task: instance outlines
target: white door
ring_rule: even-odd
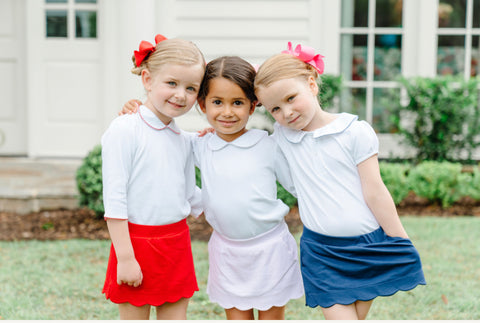
[[[26,101],[25,80],[24,76],[25,66],[24,28],[25,20],[24,14],[25,6],[25,2],[16,0],[0,0],[0,98],[1,102],[0,107],[0,155],[25,155],[27,152],[27,136],[25,110]]]
[[[27,0],[27,46],[28,76],[28,122],[29,126],[28,143],[29,155],[35,157],[82,157],[98,143],[103,130],[102,93],[102,84],[101,47],[97,28],[100,24],[97,0]]]

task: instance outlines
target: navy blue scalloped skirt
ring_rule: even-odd
[[[348,305],[358,300],[365,301],[371,300],[378,296],[389,296],[400,290],[404,291],[412,289],[418,285],[426,285],[419,254],[409,239],[388,237],[381,227],[373,232],[361,236],[345,237],[335,237],[323,235],[312,231],[305,227],[300,241],[301,267],[307,306],[312,307],[320,306],[326,308],[336,304]]]

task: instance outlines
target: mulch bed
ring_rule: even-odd
[[[0,212],[0,240],[6,241],[27,240],[61,240],[81,238],[86,239],[109,239],[106,223],[103,219],[97,219],[93,211],[85,208],[70,210],[50,210],[21,215],[13,213]],[[445,209],[438,205],[429,204],[426,200],[410,195],[397,208],[399,215],[440,216],[452,216],[463,215],[480,216],[480,202],[466,198]],[[197,219],[191,217],[187,218],[193,240],[209,241],[212,229],[203,216]],[[293,207],[286,217],[286,221],[289,226],[291,232],[295,233],[302,229],[297,207]]]

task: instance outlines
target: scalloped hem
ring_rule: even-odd
[[[183,298],[191,298],[194,294],[196,292],[200,290],[198,288],[190,293],[186,293],[182,295],[178,295],[174,297],[169,298],[165,298],[160,301],[155,301],[153,302],[145,300],[146,299],[140,300],[136,300],[134,301],[126,299],[117,299],[113,300],[104,292],[106,299],[116,304],[129,303],[134,306],[140,307],[141,306],[147,305],[156,306],[160,306],[166,303],[174,303],[178,301]]]
[[[282,307],[286,305],[289,301],[294,299],[298,299],[304,296],[303,288],[294,293],[291,292],[289,296],[285,297],[285,292],[279,293],[275,295],[266,295],[251,297],[234,297],[234,301],[225,302],[225,300],[232,297],[218,297],[218,299],[209,295],[210,302],[216,303],[223,308],[226,309],[236,308],[242,311],[253,309],[264,311],[268,310],[273,307]],[[267,297],[270,301],[266,300]]]
[[[370,301],[379,296],[384,297],[392,296],[399,291],[408,291],[413,289],[419,285],[426,285],[425,279],[408,284],[405,284],[399,287],[393,287],[387,288],[382,286],[387,285],[391,285],[390,281],[382,285],[373,286],[367,290],[364,288],[357,290],[344,290],[332,292],[327,292],[323,294],[311,295],[306,295],[306,306],[313,308],[319,306],[323,308],[328,308],[336,304],[345,305],[349,305],[357,301]],[[346,294],[351,294],[351,296],[346,296]]]

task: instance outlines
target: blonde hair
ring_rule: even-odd
[[[156,45],[155,51],[145,58],[138,68],[135,64],[135,57],[132,55],[132,59],[134,66],[131,71],[133,74],[140,75],[145,68],[151,73],[155,73],[165,64],[177,64],[190,66],[198,64],[205,68],[206,63],[203,55],[196,45],[193,42],[181,39],[176,38],[172,39],[167,39],[160,42]]]
[[[263,63],[258,70],[254,83],[255,91],[257,91],[260,86],[266,87],[279,80],[300,77],[305,78],[305,80],[312,76],[316,81],[319,75],[314,67],[289,54],[282,53],[272,56]]]

